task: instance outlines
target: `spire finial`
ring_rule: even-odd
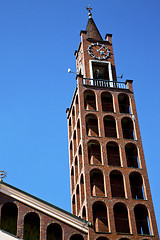
[[[92,18],[92,13],[91,12],[92,8],[90,7],[90,3],[88,8],[87,6],[86,9],[87,9],[89,13],[88,14],[89,18]]]

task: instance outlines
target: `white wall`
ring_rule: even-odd
[[[17,240],[18,238],[15,237],[2,231],[1,229],[0,232],[0,240]],[[22,240],[23,239],[21,239],[21,240]],[[19,239],[19,240],[20,240],[20,239]]]

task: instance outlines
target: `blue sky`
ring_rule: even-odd
[[[79,32],[85,29],[88,18],[86,8],[90,2],[83,0],[71,0],[65,1],[45,0],[0,0],[0,7],[0,117],[0,168],[8,172],[6,182],[69,211],[70,211],[70,194],[67,125],[65,109],[69,107],[76,84],[75,76],[67,73],[68,66],[75,72],[75,65],[74,52],[78,47],[80,39]],[[159,145],[160,128],[159,127],[160,109],[159,105],[160,101],[160,76],[159,72],[160,60],[160,31],[159,27],[160,19],[160,0],[154,0],[128,0],[100,0],[96,1],[90,0],[93,11],[93,17],[103,37],[108,33],[112,33],[117,75],[124,74],[124,79],[134,79],[134,90],[144,150],[158,226],[160,226],[160,215],[159,210],[160,192],[159,188],[160,178],[159,170],[160,166]]]

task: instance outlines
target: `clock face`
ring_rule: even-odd
[[[108,58],[110,54],[110,52],[108,48],[103,44],[101,44],[97,42],[98,43],[91,43],[93,44],[89,45],[87,51],[88,49],[88,52],[90,55],[91,56],[95,59],[100,60],[104,60]]]

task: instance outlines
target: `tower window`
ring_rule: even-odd
[[[86,127],[87,135],[90,136],[97,136],[99,135],[98,130],[98,121],[96,116],[91,114],[90,114],[86,116]]]
[[[90,178],[91,190],[91,195],[94,196],[103,196],[101,197],[105,196],[104,187],[104,181],[102,172],[99,170],[92,170],[90,174]]]
[[[141,175],[137,172],[132,172],[134,173],[131,173],[129,177],[130,183],[131,188],[132,198],[137,199],[144,199],[144,196],[143,183]]]
[[[84,205],[82,212],[82,217],[85,221],[86,219],[86,210]]]
[[[96,202],[95,204],[94,202],[93,209],[93,216],[94,224],[95,232],[99,232],[103,233],[104,232],[108,232],[108,227],[107,210],[105,204],[102,202]]]
[[[109,81],[113,81],[111,65],[111,62],[102,61],[94,60],[90,60],[90,74],[92,79],[104,80]]]
[[[110,80],[109,75],[109,68],[108,63],[96,62],[93,61],[92,64],[93,78],[96,79],[101,79]]]
[[[113,166],[121,166],[120,162],[119,149],[118,144],[114,142],[108,142],[107,145],[107,151],[108,165]]]
[[[71,137],[72,129],[71,121],[71,117],[70,116],[69,123],[69,139]]]
[[[134,139],[134,136],[133,123],[131,119],[131,118],[126,117],[121,120],[123,134],[123,138],[128,139]]]
[[[119,109],[121,114],[122,113],[131,113],[130,109],[129,100],[129,99],[128,95],[122,93],[118,95]]]
[[[77,215],[78,215],[80,208],[80,202],[79,189],[79,185],[77,185],[76,192],[77,208]]]
[[[110,174],[110,179],[111,187],[112,197],[115,198],[113,197],[121,198],[125,198],[124,185],[123,181],[123,177],[121,173],[122,172],[116,171],[112,171]]]
[[[74,188],[74,169],[72,165],[71,174],[71,180],[72,192]]]
[[[77,127],[77,140],[79,145],[80,140],[80,136],[81,138],[80,133],[80,120],[78,118]]]
[[[73,158],[73,154],[72,141],[70,143],[70,164],[72,164]]]
[[[79,172],[81,172],[82,168],[82,149],[80,144],[78,153],[79,155]]]
[[[81,174],[80,182],[81,190],[81,206],[83,204],[85,196],[84,189],[84,181],[83,174]]]
[[[84,92],[84,106],[86,110],[90,110],[95,111],[96,110],[96,106],[95,93],[92,91],[88,91],[88,90]]]
[[[79,112],[79,107],[78,94],[76,97],[76,118],[78,116]]]
[[[137,148],[134,144],[130,143],[128,143],[127,145],[126,143],[125,150],[126,154],[127,166],[130,167],[135,168],[139,168],[139,161],[138,157]]]
[[[74,149],[74,154],[76,151],[76,131],[75,129],[73,136]]]
[[[77,155],[75,158],[75,173],[76,183],[78,179],[78,166]]]
[[[75,125],[75,112],[74,107],[73,105],[72,113],[72,117],[73,129]]]
[[[121,233],[130,233],[129,225],[128,216],[128,212],[126,207],[125,204],[121,203],[118,203],[114,205],[114,214],[115,222],[116,232]]]
[[[101,165],[102,163],[101,159],[101,155],[100,144],[96,141],[90,141],[88,144],[88,154],[89,164],[96,165]]]
[[[111,93],[107,92],[103,92],[101,95],[102,109],[102,111],[109,112],[113,112],[113,101]]]
[[[106,116],[105,118],[104,116],[104,123],[105,137],[111,137],[116,138],[117,136],[116,129],[116,125],[114,117],[110,116]]]
[[[75,216],[76,213],[75,204],[75,195],[73,195],[72,202],[72,212]]]
[[[143,234],[141,235],[145,234],[150,235],[150,228],[149,224],[148,211],[146,207],[144,205],[140,204],[136,206],[135,206],[134,210],[136,223],[137,229],[137,233],[139,234]]]

